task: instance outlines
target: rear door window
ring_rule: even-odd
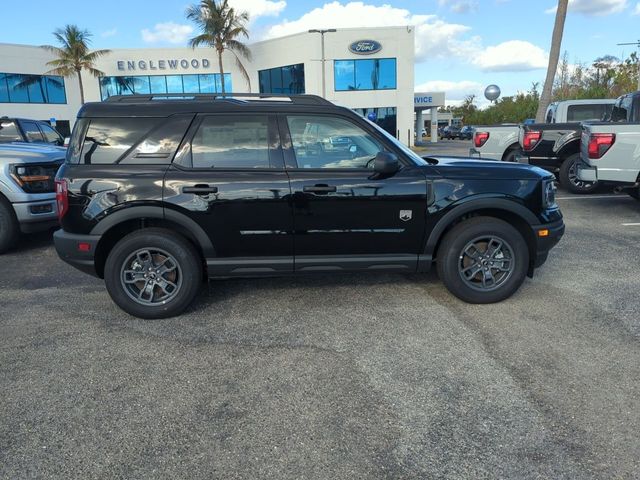
[[[219,168],[246,169],[261,168],[271,168],[269,141],[269,121],[266,115],[223,115],[219,116],[205,116],[202,121],[192,140],[192,168],[214,169]]]
[[[7,143],[11,142],[22,141],[22,137],[14,120],[0,120],[0,143]]]
[[[61,135],[55,130],[51,127],[45,124],[40,124],[41,131],[45,138],[46,142],[54,144],[59,144],[63,143]]]
[[[28,142],[44,142],[44,138],[38,126],[35,122],[29,121],[21,121],[21,126],[24,133],[26,137]]]

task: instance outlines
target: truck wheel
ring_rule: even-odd
[[[20,232],[19,225],[12,207],[4,198],[0,198],[0,255],[13,247],[14,247],[18,240]]]
[[[523,237],[514,227],[503,221],[492,217],[474,217],[455,226],[445,236],[438,251],[437,268],[439,276],[450,292],[465,302],[482,304],[498,302],[510,297],[522,284],[526,275],[529,263],[529,249]]]
[[[116,244],[109,254],[105,266],[105,282],[108,292],[115,303],[126,312],[134,316],[147,319],[165,318],[178,315],[186,309],[196,296],[201,286],[202,272],[201,259],[194,247],[186,240],[171,231],[158,228],[150,228],[131,233]]]
[[[591,193],[596,190],[599,182],[587,182],[579,180],[577,176],[577,166],[580,160],[580,155],[576,153],[565,159],[560,168],[559,175],[559,180],[561,185],[572,193],[585,194]]]
[[[513,148],[506,153],[504,158],[503,161],[508,162],[516,162],[516,156],[520,155],[524,154],[523,153],[522,149],[518,147],[519,148]]]

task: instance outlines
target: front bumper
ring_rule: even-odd
[[[546,261],[549,251],[558,243],[564,234],[565,230],[565,225],[562,219],[552,223],[532,226],[536,240],[536,249],[532,264],[532,268],[538,268]],[[539,233],[545,230],[549,233],[543,236]]]
[[[96,249],[102,236],[90,235],[81,235],[68,233],[59,228],[54,234],[54,243],[56,251],[61,259],[72,266],[84,272],[97,277],[99,276],[96,270],[95,261]]]
[[[34,201],[11,203],[22,232],[29,233],[45,230],[56,227],[58,224],[56,200],[52,198]]]

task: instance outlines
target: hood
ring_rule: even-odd
[[[43,144],[27,143],[20,143],[16,142],[14,143],[0,144],[0,164],[13,163],[36,163],[59,162],[64,161],[66,154],[66,148]]]
[[[501,179],[536,180],[554,176],[550,173],[538,167],[516,163],[475,159],[466,157],[455,157],[425,156],[424,159],[430,164],[431,168],[436,170],[440,174],[445,177]]]

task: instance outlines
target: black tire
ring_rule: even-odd
[[[516,148],[511,148],[505,155],[503,159],[503,161],[508,162],[516,162],[516,156],[518,155],[522,155],[523,153],[522,149],[518,147],[514,147]]]
[[[10,204],[0,195],[0,254],[4,253],[16,245],[20,234],[20,228],[14,211]]]
[[[525,278],[529,265],[529,252],[527,244],[520,232],[504,221],[491,217],[474,217],[457,225],[446,234],[438,250],[437,263],[438,275],[451,293],[465,302],[480,304],[495,303],[508,298],[518,290]],[[479,260],[473,260],[473,256],[465,254],[475,247]],[[500,249],[489,245],[496,245],[495,238],[503,243]],[[485,285],[489,274],[494,280],[492,285]],[[482,253],[482,244],[486,245],[486,251]],[[466,278],[465,271],[473,275]],[[487,242],[482,241],[486,236]]]
[[[576,169],[580,159],[580,153],[575,153],[566,158],[562,164],[559,171],[559,177],[560,185],[572,193],[583,194],[588,194],[594,192],[598,187],[598,182],[584,182],[577,179],[576,174]]]
[[[109,253],[105,266],[105,284],[112,299],[124,311],[134,316],[146,319],[156,319],[176,316],[183,312],[191,303],[200,290],[202,283],[202,265],[200,256],[194,247],[184,238],[172,231],[159,228],[149,228],[131,233],[118,242]],[[145,293],[134,299],[136,289]],[[167,269],[165,273],[159,273],[162,268]],[[173,285],[168,293],[166,286]],[[164,281],[164,287],[159,283]],[[143,297],[150,296],[148,300]],[[153,280],[149,277],[153,274]]]

